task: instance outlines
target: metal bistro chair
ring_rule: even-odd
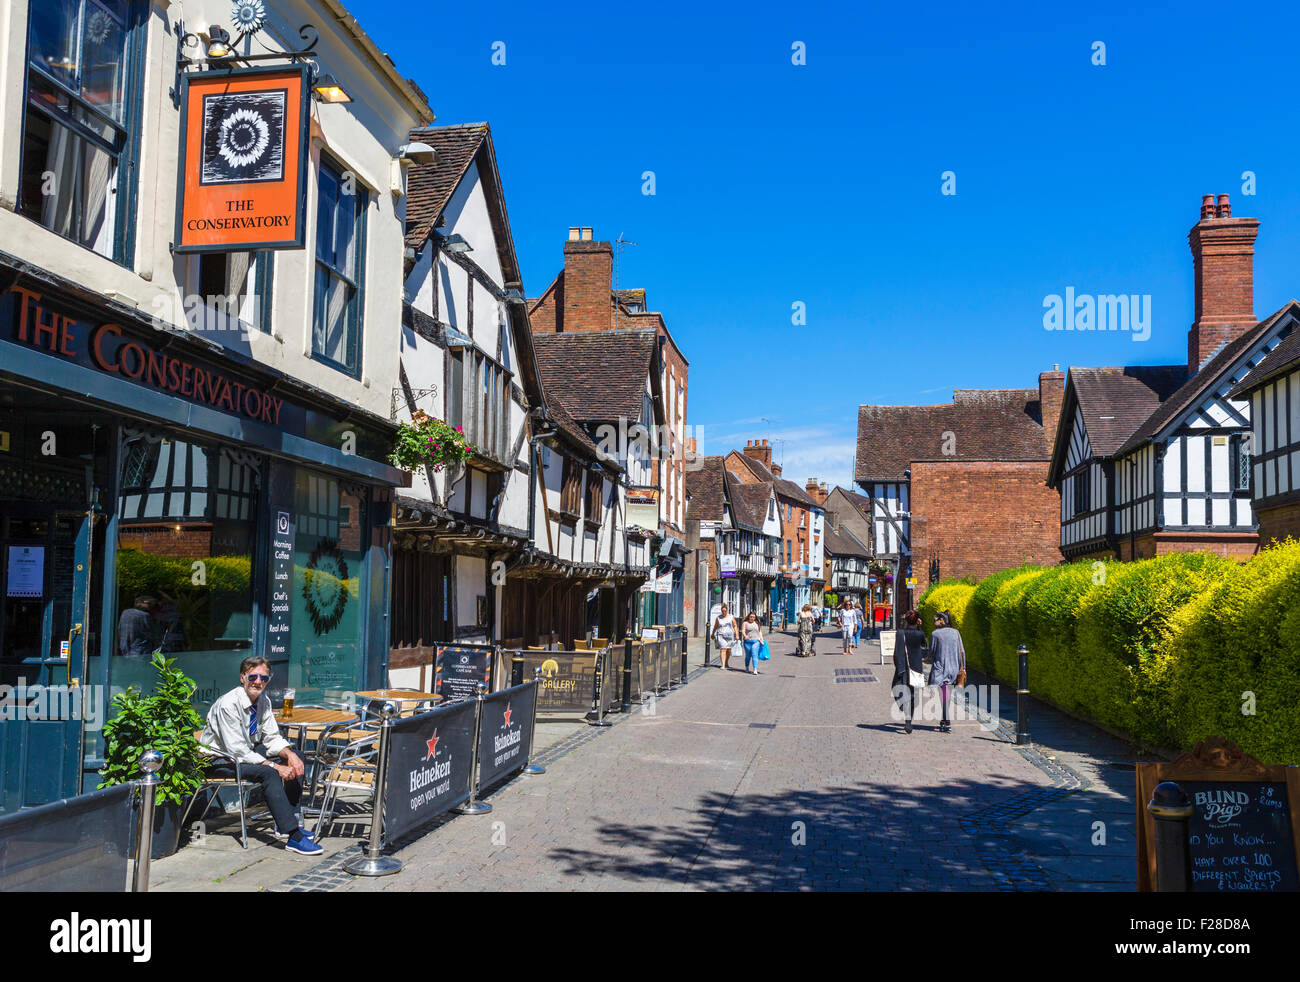
[[[356,790],[372,796],[377,775],[377,762],[379,734],[369,730],[365,736],[349,743],[340,753],[323,782],[324,796],[313,835],[319,840],[324,825],[326,833],[333,826],[339,791]],[[369,820],[374,820],[373,810]]]
[[[199,745],[211,759],[211,763],[224,762],[234,765],[235,773],[234,777],[204,775],[201,785],[192,798],[183,815],[180,824],[183,829],[195,803],[205,791],[212,791],[199,814],[201,818],[204,815],[223,787],[235,787],[239,806],[241,844],[244,849],[248,848],[247,837],[246,802],[247,792],[258,786],[257,782],[242,779],[242,765],[233,757],[201,742],[201,731],[195,731],[195,739],[200,741]]]

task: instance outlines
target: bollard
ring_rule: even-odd
[[[710,663],[711,631],[706,629],[704,644],[703,666],[708,667]]]
[[[523,684],[524,676],[525,660],[521,652],[516,652],[512,657],[511,687]]]
[[[145,775],[140,781],[141,798],[140,822],[137,839],[135,863],[133,873],[133,892],[148,892],[153,832],[152,828],[156,788],[161,781],[156,772],[161,768],[164,759],[162,753],[156,750],[150,750],[142,754],[138,765]]]
[[[534,689],[534,706],[529,749],[530,760],[527,766],[523,769],[522,774],[529,776],[535,776],[545,774],[546,770],[544,766],[532,762],[531,757],[536,751],[535,738],[537,717],[539,712],[541,675],[541,669],[539,665],[535,668]]]
[[[683,628],[681,639],[681,684],[684,685],[688,682],[688,640],[685,628]]]
[[[630,713],[631,707],[632,646],[632,640],[630,632],[625,640],[622,696],[621,711],[625,714]]]
[[[356,857],[344,864],[344,870],[350,874],[362,876],[382,876],[397,873],[403,868],[403,862],[395,857],[382,855],[382,832],[383,790],[385,785],[391,728],[398,711],[394,702],[384,702],[379,711],[381,719],[370,834],[361,856]]]
[[[1018,669],[1017,708],[1016,733],[1015,745],[1024,745],[1030,743],[1028,719],[1029,709],[1028,652],[1026,644],[1020,644],[1017,650],[1019,667]]]
[[[1156,864],[1156,881],[1155,888],[1157,892],[1190,892],[1191,875],[1190,870],[1189,819],[1195,812],[1186,793],[1177,783],[1166,781],[1156,787],[1146,808],[1154,820],[1154,845]]]
[[[469,800],[453,809],[458,815],[479,815],[491,812],[493,805],[477,800],[480,738],[482,721],[482,704],[486,686],[480,681],[476,686],[476,700],[473,743],[473,754],[471,766],[471,784]]]

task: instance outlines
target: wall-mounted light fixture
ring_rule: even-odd
[[[415,164],[433,164],[437,158],[434,148],[423,142],[413,142],[400,146],[395,156],[400,162]]]
[[[229,33],[219,25],[214,24],[209,29],[207,42],[205,50],[207,58],[214,61],[221,61],[229,58],[235,53],[231,43],[231,39]]]
[[[465,238],[459,234],[454,233],[443,238],[441,244],[441,248],[446,252],[450,254],[464,254],[472,251],[472,248]]]
[[[351,97],[334,76],[330,75],[323,75],[316,79],[313,85],[313,91],[318,101],[334,104],[347,103],[352,101]]]

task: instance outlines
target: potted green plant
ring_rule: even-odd
[[[135,685],[116,696],[112,702],[113,717],[104,724],[105,760],[100,788],[140,779],[139,760],[147,750],[156,750],[163,754],[163,765],[158,774],[160,781],[155,792],[155,810],[152,858],[157,859],[170,855],[178,849],[182,816],[201,784],[204,762],[195,733],[203,727],[203,721],[190,700],[197,685],[175,666],[175,661],[155,651],[151,662],[159,677],[154,694],[145,697]]]
[[[415,410],[411,421],[399,424],[390,460],[396,467],[413,472],[428,466],[436,472],[447,466],[459,465],[471,459],[476,451],[466,438],[460,426],[453,427],[444,421],[431,416],[421,410]]]

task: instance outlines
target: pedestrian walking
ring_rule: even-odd
[[[853,649],[856,650],[860,642],[864,622],[861,608],[856,601],[851,601],[851,607],[854,617]]]
[[[814,630],[819,618],[810,604],[805,604],[798,615],[798,643],[797,652],[800,657],[810,657],[815,655]]]
[[[755,675],[759,674],[758,669],[758,652],[764,640],[762,632],[762,627],[757,614],[751,611],[742,625],[744,652],[745,650],[745,670]]]
[[[926,641],[920,614],[914,609],[905,613],[903,627],[896,631],[894,655],[895,670],[892,682],[892,694],[899,707],[905,714],[904,733],[912,732],[915,709],[924,685],[924,660],[926,653]]]
[[[842,654],[847,656],[850,652],[853,628],[853,616],[847,602],[841,602],[837,614],[837,625],[840,629],[842,637]]]
[[[735,619],[729,612],[728,605],[723,602],[718,616],[713,623],[712,628],[714,643],[719,653],[722,668],[727,670],[732,647],[736,644],[739,638],[739,628]]]
[[[942,700],[942,720],[939,727],[940,732],[951,732],[950,712],[949,707],[953,686],[964,685],[966,676],[966,662],[963,642],[959,632],[951,626],[951,612],[936,612],[930,645],[931,667],[930,684],[939,686]]]

